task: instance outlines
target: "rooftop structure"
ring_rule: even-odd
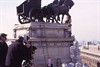
[[[81,55],[82,63],[88,65],[90,67],[100,67],[100,45],[85,45],[85,47],[84,45],[82,49],[81,47]]]

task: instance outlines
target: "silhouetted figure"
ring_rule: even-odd
[[[57,17],[58,21],[60,21],[59,18],[59,15],[62,15],[61,23],[63,23],[64,14],[65,15],[69,16],[68,17],[67,23],[68,22],[71,20],[71,17],[69,13],[69,9],[71,9],[71,8],[74,4],[75,3],[71,0],[60,0],[58,4],[57,5],[53,4],[55,5],[52,5],[52,10],[53,8],[54,15],[58,17],[58,19]]]
[[[5,41],[7,40],[6,36],[8,35],[4,33],[3,32],[0,36],[0,67],[5,67],[6,54],[7,54],[8,47]]]
[[[31,57],[30,48],[26,47],[23,43],[24,38],[23,37],[19,37],[19,39],[17,40],[9,46],[7,54],[6,61],[5,65],[8,67],[21,67],[22,61],[24,60],[31,59]]]
[[[42,12],[44,18],[45,16],[46,20],[45,22],[50,22],[51,19],[52,22],[57,21],[54,15],[54,13],[52,9],[52,7],[53,3],[51,3],[49,4],[46,6],[45,5],[42,9],[41,8]]]

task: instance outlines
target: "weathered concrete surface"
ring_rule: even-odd
[[[32,22],[30,27],[29,29],[30,41],[33,43],[31,44],[37,47],[37,49],[34,56],[34,60],[32,60],[35,66],[36,67],[41,67],[39,66],[44,67],[46,67],[48,59],[48,58],[52,60],[52,63],[54,67],[61,67],[61,63],[69,63],[71,61],[70,52],[70,46],[73,44],[74,38],[75,37],[71,36],[71,26],[70,26],[67,24],[61,24],[53,23],[49,23],[35,22],[37,23],[33,22]]]

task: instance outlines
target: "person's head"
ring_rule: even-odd
[[[24,40],[25,39],[21,36],[20,35],[18,41],[23,42]]]
[[[1,33],[0,36],[0,40],[5,41],[7,40],[7,34],[3,33]]]

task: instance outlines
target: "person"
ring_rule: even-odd
[[[6,36],[8,35],[4,33],[1,33],[0,38],[0,67],[5,67],[6,53],[7,55],[8,46],[6,42],[7,38]]]
[[[5,63],[6,67],[21,67],[22,63],[22,62],[25,58],[25,60],[31,59],[30,48],[25,46],[23,43],[24,42],[24,38],[23,37],[19,37],[19,39],[17,40],[9,46],[6,58],[6,62]]]
[[[48,58],[48,62],[47,67],[53,67],[53,66],[52,62],[50,58]]]

